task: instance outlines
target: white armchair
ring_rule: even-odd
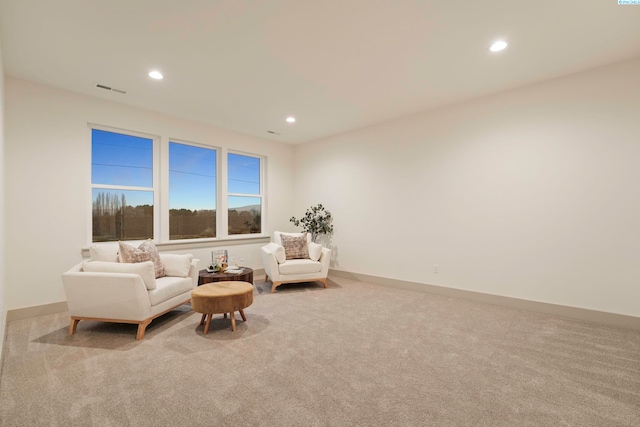
[[[92,260],[81,262],[63,274],[62,278],[71,320],[70,319],[69,335],[75,334],[79,320],[138,324],[136,339],[141,340],[144,336],[146,328],[152,320],[191,300],[191,290],[197,286],[198,278],[198,260],[189,255],[160,254],[166,276],[155,279],[154,263],[150,261],[134,263],[117,263],[118,246],[106,245],[91,250]]]
[[[271,280],[272,284],[271,292],[275,293],[277,287],[284,283],[319,282],[323,283],[324,287],[327,288],[327,279],[331,254],[331,250],[311,241],[310,233],[286,233],[275,231],[272,242],[261,248],[261,253],[264,265],[266,276],[265,281]],[[295,258],[287,257],[287,251],[283,245],[283,240],[282,236],[285,236],[285,240],[292,237],[299,238],[306,235],[308,258]]]

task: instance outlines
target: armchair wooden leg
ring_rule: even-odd
[[[147,326],[150,324],[151,320],[145,320],[138,325],[137,335],[136,336],[136,340],[142,340],[144,337],[145,331]]]
[[[212,314],[206,314],[207,318],[205,326],[203,335],[205,335],[207,334],[209,330],[212,317]]]
[[[271,293],[275,293],[276,289],[281,283],[279,282],[273,282],[272,287]]]
[[[322,279],[318,280],[322,283],[323,283],[325,289],[326,288],[328,287],[327,282],[327,278]]]
[[[269,278],[267,274],[265,274],[265,282],[269,281]]]
[[[71,318],[69,329],[69,335],[72,335],[76,333],[78,322],[79,324],[80,319],[75,318]]]
[[[232,329],[235,333],[236,329],[235,313],[231,312],[230,315]]]

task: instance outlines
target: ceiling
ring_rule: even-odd
[[[0,23],[3,60],[6,75],[182,117],[264,138],[291,143],[307,142],[442,106],[640,56],[640,5],[618,5],[616,0],[498,0],[464,1],[438,0],[111,0],[0,0]],[[509,48],[499,53],[489,53],[488,46],[499,37],[509,42]],[[146,75],[155,68],[166,77],[157,82]],[[126,94],[96,88],[96,83],[123,90]],[[284,121],[290,114],[298,119],[293,125]]]

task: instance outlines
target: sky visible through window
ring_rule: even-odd
[[[228,167],[229,193],[251,194],[256,195],[260,195],[260,160],[259,158],[230,153],[228,155]]]
[[[150,139],[92,129],[92,184],[121,185],[152,188],[153,184],[153,141]]]
[[[170,194],[169,199],[170,209],[182,209],[197,210],[206,209],[211,210],[216,209],[216,150],[172,142],[169,142],[169,176]]]
[[[92,134],[92,184],[97,185],[119,185],[152,189],[153,185],[153,139],[146,138],[93,129]],[[216,150],[172,142],[169,142],[169,199],[170,209],[186,209],[195,210],[216,208]],[[228,158],[229,178],[229,193],[260,195],[260,158],[229,153]],[[135,206],[153,204],[151,193],[147,191],[126,190],[126,205]],[[261,203],[259,198],[253,198],[232,196],[228,198],[229,208],[234,208]],[[94,199],[98,192],[111,191],[108,189],[93,189]],[[123,189],[112,192],[122,193]]]

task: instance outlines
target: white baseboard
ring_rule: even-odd
[[[329,277],[333,276],[357,280],[381,285],[463,299],[520,309],[579,320],[614,326],[640,330],[640,317],[631,316],[588,309],[560,305],[489,294],[459,289],[387,278],[331,269],[329,273]]]
[[[68,311],[68,309],[66,301],[59,302],[41,305],[8,310],[7,313],[7,322],[42,316]]]

